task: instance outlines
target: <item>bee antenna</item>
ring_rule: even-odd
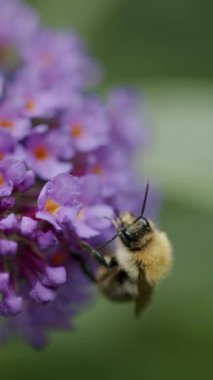
[[[103,244],[95,248],[98,250],[103,248],[109,244],[116,239],[119,235],[118,232],[117,234],[113,236],[113,237]]]
[[[113,237],[106,242],[101,245],[95,248],[98,250],[103,248],[109,244],[116,239],[119,235],[119,233],[116,233]],[[115,228],[118,228],[117,224],[115,220],[106,216],[103,217],[108,220],[113,224]],[[119,216],[118,217],[120,221],[121,222],[122,222]]]
[[[149,180],[148,183],[147,182],[145,193],[143,202],[140,216],[141,217],[143,216],[145,209],[148,195],[149,187]]]
[[[112,218],[105,216],[103,216],[103,218],[109,220],[111,222],[112,222]]]

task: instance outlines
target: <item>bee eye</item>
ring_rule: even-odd
[[[150,229],[150,225],[147,219],[145,218],[141,218],[141,222],[142,226],[143,229],[148,230]]]
[[[137,238],[136,234],[133,233],[133,232],[126,228],[126,229],[123,230],[122,233],[123,236],[126,241],[131,242],[137,240]]]
[[[129,230],[125,229],[122,231],[122,233],[126,240],[130,241],[131,239],[131,234]]]

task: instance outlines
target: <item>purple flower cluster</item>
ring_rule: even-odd
[[[23,335],[34,346],[41,347],[45,343],[47,330],[71,328],[72,318],[90,297],[89,281],[81,269],[80,261],[76,260],[76,254],[89,263],[91,259],[88,254],[82,251],[80,240],[87,240],[93,245],[105,241],[113,231],[110,221],[115,212],[127,210],[135,212],[139,210],[142,196],[142,187],[137,181],[132,164],[132,158],[136,150],[145,139],[145,132],[137,110],[137,94],[124,89],[118,89],[112,92],[105,101],[87,91],[90,85],[95,85],[100,78],[100,69],[91,59],[81,41],[73,32],[52,30],[42,27],[36,14],[19,0],[0,0],[0,316],[9,317],[1,323],[1,336],[5,339],[16,333]]]

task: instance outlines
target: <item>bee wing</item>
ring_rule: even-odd
[[[146,281],[145,274],[144,270],[141,268],[139,268],[139,273],[138,284],[138,295],[135,301],[135,312],[136,316],[139,316],[142,311],[149,301],[151,297],[152,291],[152,286]]]

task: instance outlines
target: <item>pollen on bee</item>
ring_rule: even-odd
[[[84,134],[84,130],[82,126],[80,126],[82,125],[78,123],[71,126],[71,136],[75,138],[79,138],[83,136]]]
[[[15,125],[14,124],[11,120],[5,119],[0,119],[0,126],[4,128],[11,128]]]
[[[45,211],[46,211],[54,215],[55,215],[60,208],[60,205],[56,202],[49,198],[48,198],[45,204]]]
[[[47,149],[43,146],[38,146],[40,147],[35,148],[33,152],[34,156],[39,160],[43,160],[47,159],[47,158],[49,155],[49,153]]]
[[[0,172],[0,186],[3,186],[5,184],[5,180],[2,174]]]
[[[4,159],[5,155],[3,152],[0,152],[0,161]]]

